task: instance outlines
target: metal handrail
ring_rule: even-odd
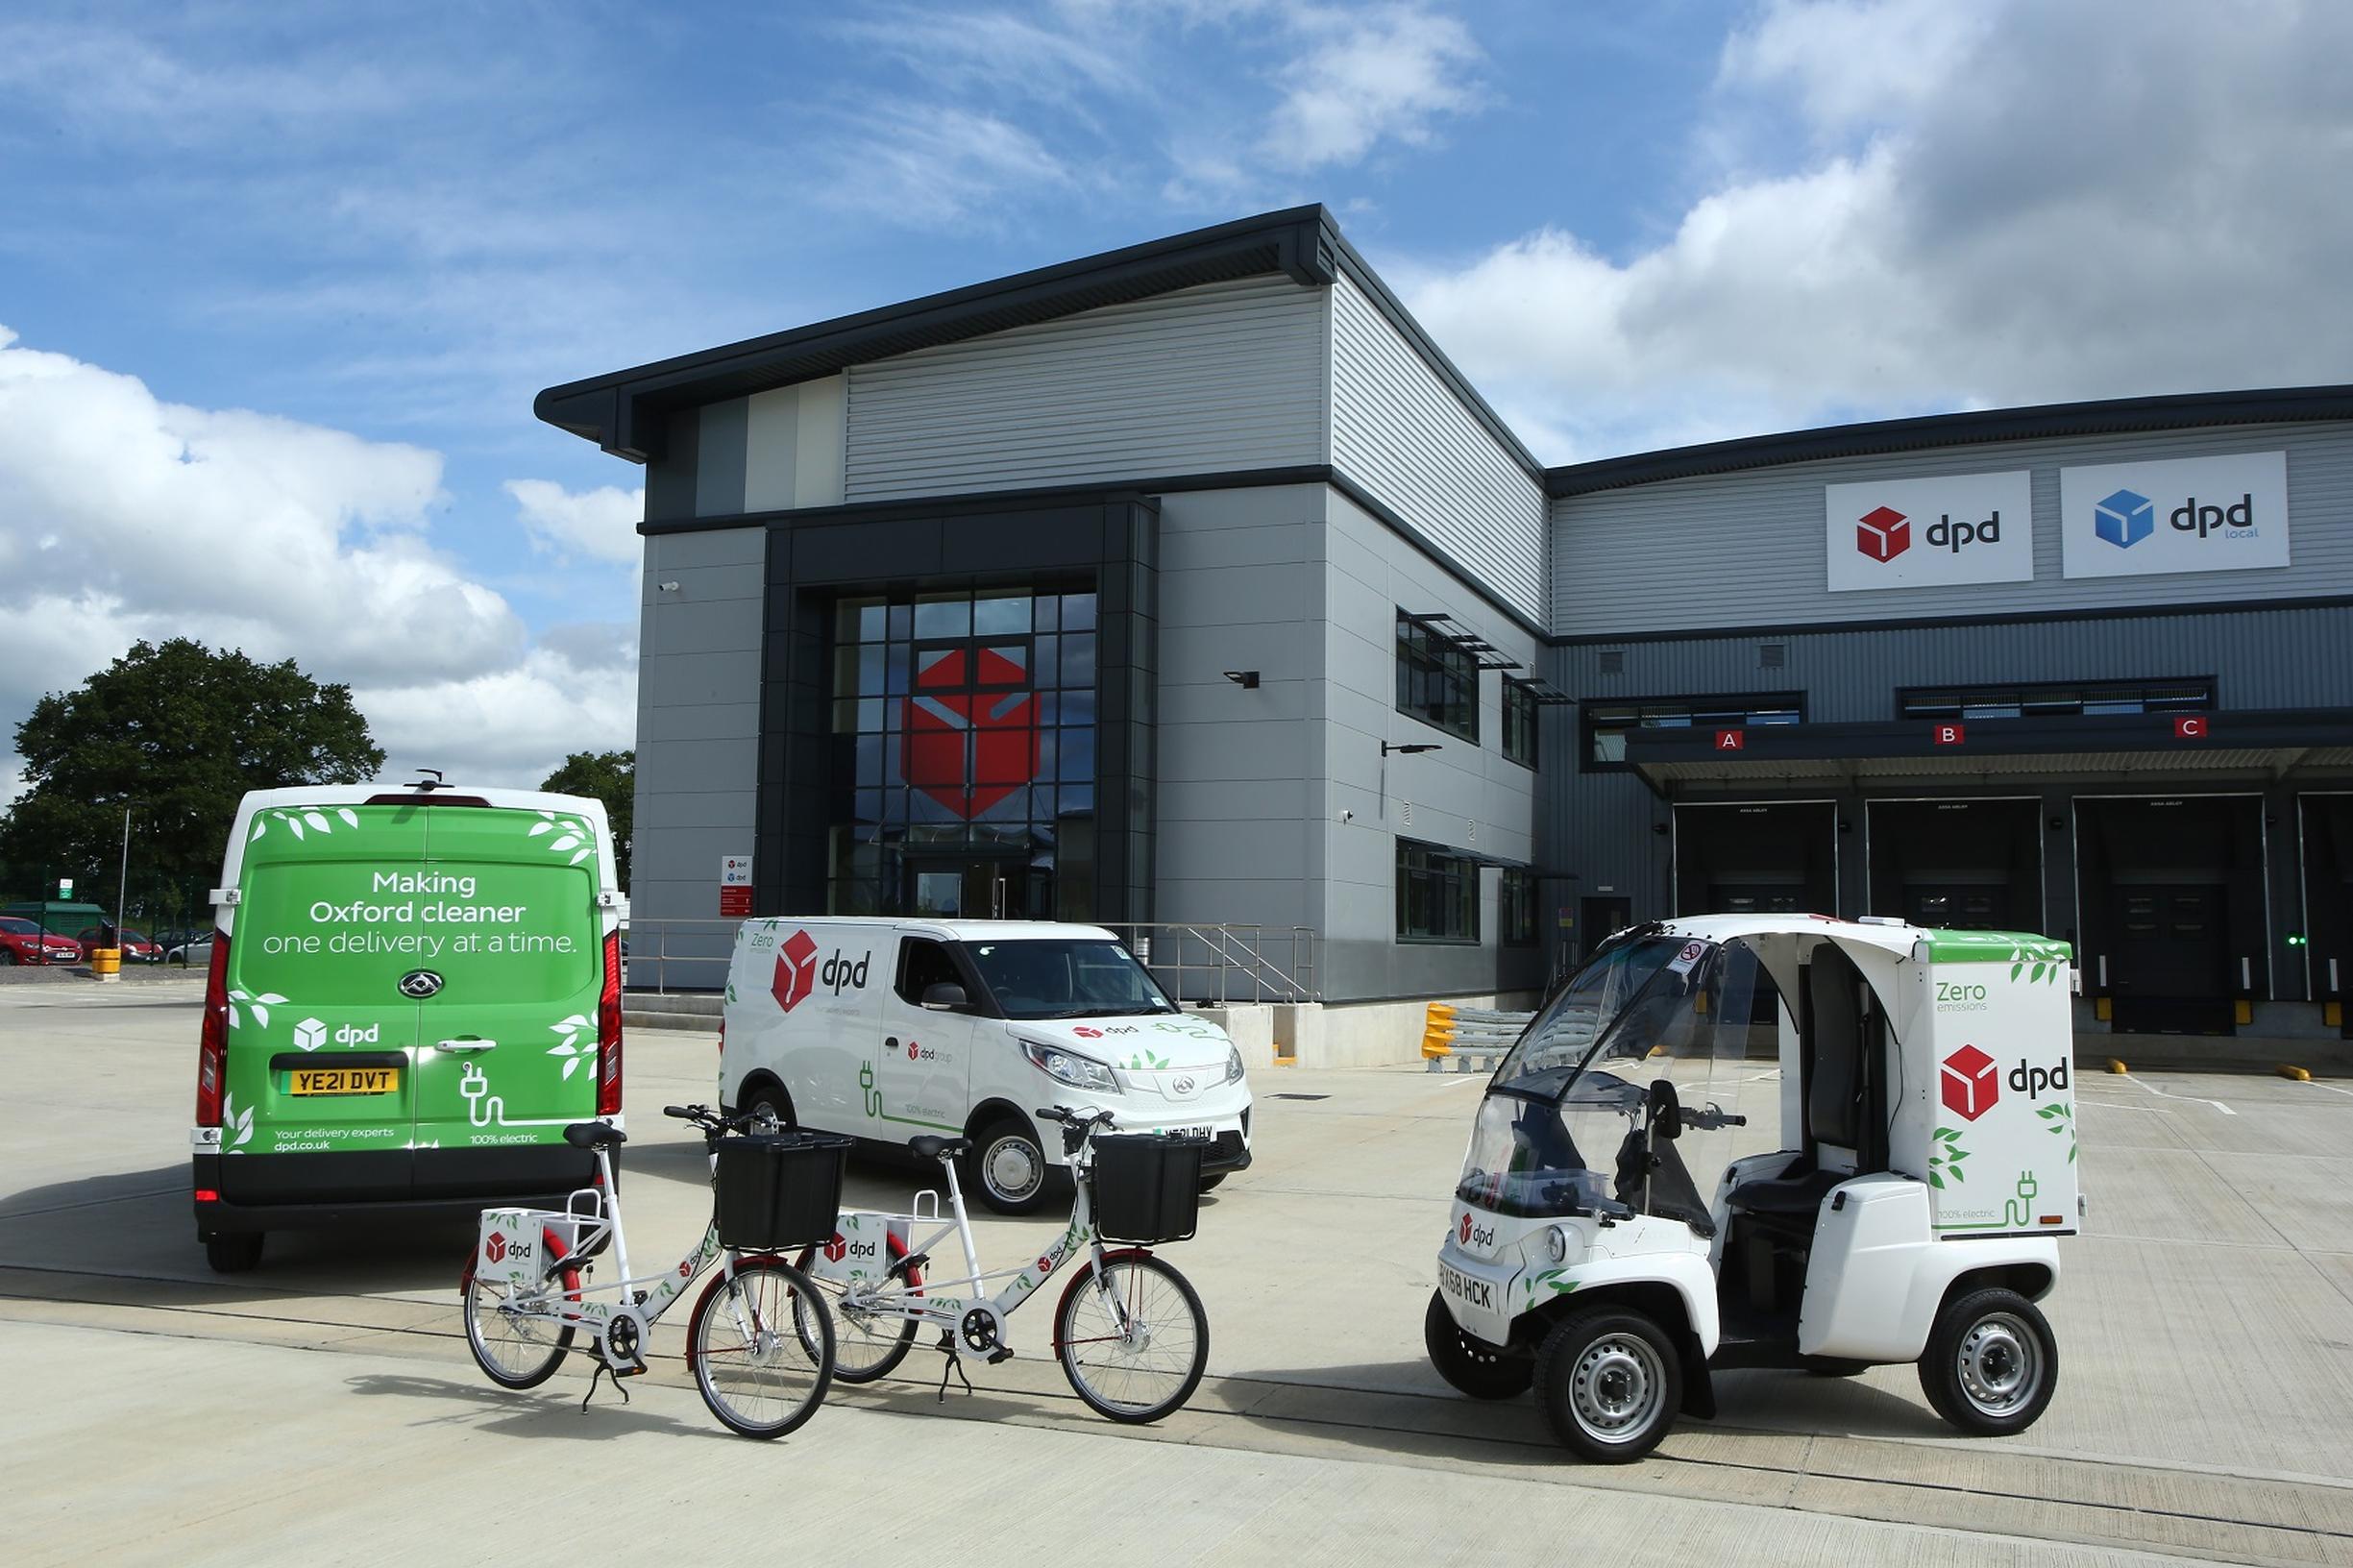
[[[1316,971],[1317,932],[1307,926],[1279,927],[1271,934],[1256,923],[1142,922],[1096,921],[1115,934],[1176,997],[1223,1007],[1233,1002],[1310,1002],[1319,1000]],[[1277,962],[1272,949],[1287,948],[1288,964]],[[1247,981],[1248,996],[1238,994],[1239,983]],[[1189,977],[1199,977],[1199,986],[1189,984]]]
[[[624,984],[630,990],[667,995],[672,989],[709,992],[723,991],[741,917],[697,919],[632,919],[621,929],[625,944]],[[698,966],[715,966],[718,973],[709,985],[672,986],[672,965],[692,970]],[[674,943],[691,936],[704,939],[695,945],[716,946],[716,952],[673,952]],[[653,985],[630,985],[630,968],[633,964],[642,977],[649,963],[653,968]]]

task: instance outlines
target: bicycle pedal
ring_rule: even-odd
[[[617,1379],[627,1378],[645,1375],[649,1369],[645,1364],[641,1363],[636,1365],[617,1370],[611,1374]]]
[[[999,1345],[988,1353],[985,1359],[985,1363],[993,1366],[1011,1359],[1015,1353],[1008,1347]]]

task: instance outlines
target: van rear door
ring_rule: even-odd
[[[401,991],[402,976],[418,966],[425,945],[411,898],[394,890],[424,862],[425,825],[421,812],[398,806],[298,806],[255,812],[242,850],[228,973],[228,1031],[222,1140],[222,1195],[233,1204],[405,1198],[411,1189],[412,1051],[417,1039],[417,1006]]]
[[[420,1157],[416,1186],[419,1197],[545,1190],[550,1164],[537,1147],[562,1144],[562,1128],[595,1115],[598,1079],[598,1014],[602,983],[602,917],[597,903],[601,860],[595,830],[586,819],[559,812],[448,804],[421,808],[428,821],[416,903],[420,929],[433,948],[427,968],[438,983],[420,1000],[415,1136]]]

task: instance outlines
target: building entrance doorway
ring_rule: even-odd
[[[907,859],[904,907],[910,914],[944,919],[1053,919],[1052,873],[1014,857],[927,856]]]

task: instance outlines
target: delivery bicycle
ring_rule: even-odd
[[[833,1232],[847,1139],[810,1134],[742,1136],[749,1116],[729,1117],[699,1105],[665,1107],[665,1115],[691,1122],[703,1132],[713,1172],[714,1215],[698,1247],[667,1271],[631,1276],[609,1151],[627,1140],[622,1129],[599,1121],[567,1126],[565,1140],[596,1154],[600,1186],[573,1192],[565,1211],[484,1210],[478,1246],[460,1280],[466,1338],[477,1362],[495,1384],[520,1391],[547,1382],[582,1333],[599,1375],[620,1380],[642,1374],[652,1326],[715,1262],[719,1270],[696,1301],[688,1325],[687,1360],[706,1405],[722,1423],[747,1437],[772,1438],[798,1429],[820,1407],[833,1376],[835,1346],[831,1313],[803,1273],[775,1251]],[[585,1276],[609,1241],[621,1278],[592,1286]]]
[[[885,1376],[901,1364],[921,1327],[937,1328],[944,1356],[941,1393],[967,1351],[993,1365],[1013,1356],[1008,1319],[1055,1274],[1075,1258],[1054,1317],[1053,1351],[1075,1392],[1095,1412],[1122,1423],[1151,1423],[1185,1406],[1205,1371],[1210,1330],[1198,1294],[1180,1272],[1149,1250],[1151,1244],[1188,1238],[1196,1227],[1200,1160],[1208,1140],[1178,1136],[1095,1134],[1114,1125],[1112,1113],[1055,1107],[1037,1110],[1039,1121],[1058,1123],[1074,1177],[1074,1203],[1066,1230],[1045,1251],[1016,1266],[983,1273],[954,1164],[970,1140],[926,1135],[908,1140],[917,1156],[942,1162],[952,1215],[943,1220],[934,1191],[919,1192],[910,1215],[845,1212],[832,1237],[801,1253],[800,1263],[832,1301],[839,1331],[835,1376],[861,1384]],[[954,1234],[968,1273],[956,1279],[924,1279],[930,1250]],[[991,1281],[1007,1281],[993,1295],[980,1293]]]

